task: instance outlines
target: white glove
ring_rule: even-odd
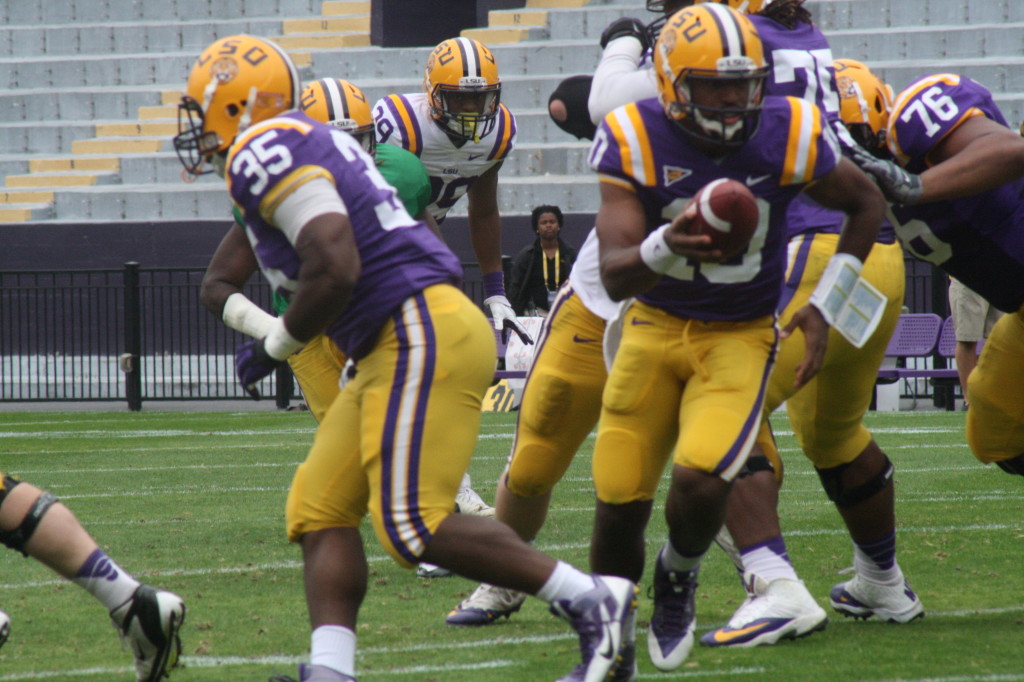
[[[516,315],[505,295],[494,295],[485,299],[484,304],[490,311],[495,329],[502,331],[502,342],[507,344],[509,331],[514,331],[524,344],[534,344],[533,340],[522,325],[518,321]]]

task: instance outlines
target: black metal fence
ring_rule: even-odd
[[[0,402],[45,401],[126,401],[129,409],[138,410],[144,401],[237,399],[247,397],[235,379],[233,359],[235,348],[246,339],[206,311],[198,297],[203,270],[194,268],[144,268],[129,262],[123,268],[75,271],[64,270],[0,271]],[[923,262],[907,260],[907,305],[911,312],[934,312],[945,316],[945,278]],[[261,393],[276,396],[281,408],[298,397],[287,368],[262,382]],[[465,263],[466,279],[463,289],[477,303],[483,300],[478,267]],[[245,292],[257,305],[270,310],[270,290],[261,278],[255,278]]]

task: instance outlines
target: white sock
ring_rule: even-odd
[[[745,569],[759,576],[768,582],[778,578],[799,580],[791,563],[771,549],[763,545],[756,548],[742,553],[742,559]]]
[[[902,574],[901,570],[894,560],[891,566],[887,569],[881,567],[866,553],[859,547],[854,544],[854,568],[857,573],[870,580],[877,582],[887,583],[896,581]]]
[[[355,672],[354,664],[356,644],[356,636],[353,631],[345,627],[337,625],[323,625],[316,628],[311,635],[311,654],[310,661],[311,665],[317,665],[326,667],[345,675],[354,676]]]
[[[595,584],[593,578],[565,562],[559,561],[546,582],[535,595],[549,604],[557,600],[571,600],[583,593],[594,588]]]
[[[115,609],[130,600],[140,583],[120,567],[101,550],[97,548],[86,560],[80,568],[72,581],[94,596],[111,612]]]
[[[699,568],[704,553],[694,557],[690,557],[683,555],[676,551],[669,541],[666,542],[659,554],[658,558],[663,568],[669,571],[680,572],[688,572]]]

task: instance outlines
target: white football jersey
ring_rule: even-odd
[[[609,320],[615,317],[619,304],[610,299],[601,281],[599,257],[599,245],[596,230],[592,228],[578,253],[569,276],[570,284],[579,297],[582,303],[592,312],[605,320]]]
[[[389,95],[376,102],[373,110],[377,142],[401,147],[417,155],[426,168],[431,184],[431,202],[427,209],[439,224],[449,210],[467,191],[474,180],[504,159],[513,148],[516,134],[515,118],[505,106],[501,103],[497,122],[492,132],[478,142],[468,141],[460,147],[435,123],[430,113],[430,102],[426,93]]]

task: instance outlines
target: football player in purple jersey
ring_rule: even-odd
[[[940,73],[916,80],[897,96],[888,127],[888,146],[896,163],[866,157],[859,160],[863,168],[874,175],[887,198],[894,202],[892,213],[896,230],[905,247],[917,257],[937,265],[1006,313],[995,325],[968,380],[967,441],[976,457],[984,463],[994,463],[1009,474],[1024,475],[1024,200],[1024,139],[1010,128],[986,87],[958,74]]]
[[[644,570],[644,531],[663,469],[672,458],[672,481],[665,509],[670,534],[654,565],[654,608],[647,648],[657,669],[676,670],[690,653],[695,625],[694,601],[700,560],[722,524],[731,483],[744,467],[758,433],[765,394],[778,343],[775,316],[785,268],[787,208],[802,190],[824,205],[843,211],[849,219],[818,287],[781,333],[786,336],[801,328],[807,347],[792,379],[799,387],[815,376],[824,358],[830,322],[837,321],[843,288],[854,285],[879,229],[885,203],[868,178],[840,154],[838,141],[822,110],[804,98],[762,96],[768,70],[763,45],[750,19],[725,5],[707,3],[682,10],[669,18],[654,48],[654,71],[660,97],[638,101],[611,111],[597,129],[590,161],[599,174],[602,200],[597,219],[602,282],[613,299],[626,301],[620,310],[621,338],[605,387],[593,466],[598,500],[591,551],[591,567],[637,580]],[[758,199],[760,222],[745,252],[726,261],[704,236],[686,234],[694,213],[686,204],[701,187],[722,176],[744,182]]]
[[[300,84],[295,66],[285,52],[268,40],[239,34],[209,44],[193,66],[179,109],[179,132],[173,143],[188,174],[203,173],[209,165],[225,177],[231,199],[239,206],[246,234],[265,278],[290,304],[263,337],[240,346],[235,357],[239,383],[256,398],[258,383],[323,331],[359,369],[325,413],[308,456],[295,473],[286,507],[287,536],[302,548],[307,601],[312,627],[310,664],[299,665],[299,682],[352,682],[355,678],[356,623],[369,575],[359,526],[368,513],[381,547],[404,568],[428,560],[465,576],[525,591],[544,600],[579,633],[582,659],[568,678],[596,682],[616,672],[625,643],[631,641],[637,587],[626,578],[587,575],[534,549],[504,525],[485,518],[454,513],[456,492],[477,440],[482,397],[494,374],[495,338],[481,310],[456,287],[463,273],[454,255],[427,224],[411,217],[358,141],[349,134],[299,112]]]

